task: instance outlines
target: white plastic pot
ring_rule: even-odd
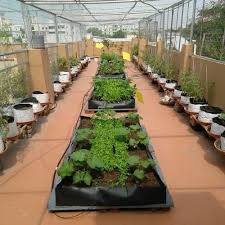
[[[5,147],[1,134],[0,136],[0,153],[4,151]]]
[[[46,93],[43,93],[39,91],[35,91],[32,93],[32,97],[35,97],[38,101],[39,103],[44,104],[49,103],[49,95],[46,91]]]
[[[174,89],[176,85],[176,83],[166,83],[165,86],[165,88],[172,89]]]
[[[181,99],[180,100],[182,104],[187,105],[190,103],[190,97],[186,96],[182,96],[181,94]]]
[[[163,84],[165,84],[167,79],[166,78],[162,78],[158,77],[158,83]]]
[[[225,151],[225,137],[221,136],[220,138],[221,144],[221,150]]]
[[[25,123],[30,122],[34,120],[34,117],[33,108],[31,104],[27,104],[23,103],[24,104],[17,104],[13,106],[14,117],[17,123]]]
[[[60,82],[55,82],[53,83],[54,91],[54,92],[59,93],[63,92],[62,85]]]
[[[60,72],[60,73],[58,77],[59,82],[62,83],[69,83],[70,81],[70,73],[68,72]]]
[[[225,131],[225,127],[219,124],[212,121],[210,132],[213,134],[221,136],[220,135]]]
[[[152,75],[152,79],[158,79],[159,75],[157,73],[153,73]]]
[[[150,66],[148,64],[147,68],[147,72],[150,73],[152,72],[152,70]]]
[[[212,123],[212,119],[218,116],[220,114],[214,114],[210,113],[200,110],[198,117],[198,120],[203,123]]]
[[[40,112],[44,109],[43,108],[40,103],[36,98],[37,97],[30,97],[28,98],[24,98],[26,99],[22,100],[20,104],[31,104],[33,109],[33,112],[36,113]]]
[[[174,90],[173,96],[179,98],[181,97],[182,91],[183,90],[179,90],[175,89]]]
[[[201,104],[195,104],[189,103],[188,106],[188,110],[189,112],[198,113],[200,112],[200,107],[208,104],[203,104],[205,105]]]
[[[143,63],[142,68],[143,66],[144,71],[147,71],[148,66],[147,65]]]
[[[7,138],[11,138],[17,136],[19,133],[18,128],[16,122],[16,121],[13,117],[9,116],[3,116],[8,122],[8,129]]]

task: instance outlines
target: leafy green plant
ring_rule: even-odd
[[[89,151],[85,149],[81,149],[79,150],[78,150],[74,152],[70,155],[71,160],[74,162],[75,166],[85,166],[88,158]]]
[[[139,131],[141,128],[141,126],[137,124],[135,125],[130,125],[129,128],[134,131]]]
[[[64,57],[60,57],[58,58],[57,59],[57,63],[59,71],[68,71],[69,67],[69,64],[66,58]]]
[[[139,181],[143,181],[145,178],[145,174],[144,170],[140,169],[136,169],[133,174],[134,178]]]
[[[225,113],[221,113],[219,116],[220,119],[225,120]]]
[[[127,162],[129,166],[130,167],[138,167],[138,166],[140,162],[140,157],[138,156],[132,155],[134,156],[129,156],[128,160],[127,158]]]
[[[173,64],[167,63],[165,65],[165,74],[167,79],[172,80],[176,80],[177,76],[176,78],[177,73],[176,68]]]
[[[147,159],[149,160],[141,160],[139,164],[139,167],[145,170],[146,171],[147,171],[151,168],[153,168],[156,164],[157,163],[153,160]]]
[[[181,87],[184,92],[187,93],[188,96],[191,97],[202,99],[204,96],[204,91],[202,87],[201,88],[200,80],[197,75],[193,73],[190,71],[182,73],[180,81]]]
[[[131,52],[132,56],[138,56],[139,46],[138,44],[135,44],[132,48]]]
[[[70,67],[77,66],[79,64],[79,60],[74,56],[71,56],[69,59],[69,65]]]
[[[85,184],[86,186],[90,186],[92,182],[92,178],[93,179],[89,172],[83,171],[77,171],[73,176],[73,184],[81,184],[79,185]]]
[[[93,138],[94,135],[92,130],[89,128],[84,128],[82,129],[78,129],[76,132],[76,140],[79,144],[79,142],[83,142],[86,141],[90,143]]]
[[[135,87],[131,86],[129,82],[127,80],[117,79],[108,79],[96,78],[94,81],[94,87],[93,96],[95,99],[104,101],[109,102],[119,102],[124,100],[128,100],[135,95],[136,89]]]
[[[62,178],[60,179],[64,179],[64,178],[72,176],[74,172],[74,166],[72,162],[63,162],[63,163],[57,171],[57,174]]]
[[[92,156],[88,158],[87,163],[90,168],[94,170],[100,171],[103,170],[104,166],[104,165],[101,159],[100,160],[97,156],[93,155],[90,155]]]

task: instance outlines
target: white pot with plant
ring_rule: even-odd
[[[58,77],[59,82],[64,83],[70,83],[70,79],[71,77],[69,72],[65,72],[61,71]]]
[[[78,68],[79,60],[75,57],[73,56],[69,58],[69,62],[70,70],[72,75],[75,75],[77,71],[77,66]]]
[[[3,120],[4,118],[6,122],[7,121],[8,129],[7,136],[5,137],[9,138],[16,137],[19,133],[19,131],[15,120],[14,117],[10,116],[8,116],[4,115],[3,118]]]
[[[8,124],[6,120],[0,115],[0,153],[4,151],[5,149],[5,141],[8,131]]]
[[[31,104],[27,104],[23,103],[21,104],[17,104],[13,106],[14,117],[17,123],[26,123],[34,121],[34,115],[33,108]]]
[[[63,88],[61,82],[57,81],[55,81],[53,82],[54,92],[59,93],[63,92]]]
[[[21,104],[31,104],[33,109],[33,113],[38,113],[42,111],[43,109],[43,107],[42,107],[40,102],[38,101],[36,97],[30,97],[23,99],[21,102]]]
[[[220,139],[221,145],[221,150],[225,151],[225,133],[224,131],[221,135]]]
[[[212,119],[219,116],[223,111],[220,108],[211,106],[201,106],[200,109],[200,111],[198,115],[198,120],[203,123],[210,124],[212,123]]]
[[[212,122],[210,130],[211,133],[219,136],[225,131],[225,113],[221,113],[219,116],[212,119]]]
[[[190,102],[190,98],[187,94],[186,92],[182,92],[181,95],[180,102],[184,105],[188,105]]]
[[[166,67],[165,71],[166,77],[167,79],[165,84],[165,88],[170,89],[174,89],[177,84],[176,78],[176,74],[177,72],[175,66],[172,64],[167,63],[165,67]]]
[[[36,98],[40,104],[45,104],[49,103],[49,96],[48,92],[42,93],[44,92],[39,91],[35,91],[32,93],[32,97]]]
[[[167,80],[165,75],[163,74],[159,76],[157,80],[159,84],[165,84]]]

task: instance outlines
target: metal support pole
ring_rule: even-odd
[[[162,39],[164,42],[165,38],[165,26],[164,28],[165,24],[165,10],[163,10],[163,17],[162,30]]]
[[[22,3],[21,4],[21,9],[24,25],[24,27],[27,39],[28,44],[28,48],[32,48],[32,30],[31,21],[28,9],[28,6],[26,4]]]
[[[171,21],[170,34],[170,40],[169,49],[171,49],[172,43],[172,36],[173,24],[174,10],[174,8],[172,8],[172,14]]]
[[[196,8],[196,4],[197,0],[193,0],[193,9],[192,20],[191,27],[190,38],[190,42],[192,42],[193,37],[193,33],[195,21]]]
[[[70,30],[71,38],[71,42],[75,41],[74,40],[74,31],[73,27],[74,29],[73,24],[71,21],[70,26]]]
[[[180,51],[181,41],[183,27],[183,22],[184,8],[184,1],[182,4],[181,20],[181,25],[180,30],[179,43],[179,49]]]
[[[57,17],[55,14],[54,19],[55,30],[56,38],[56,42],[58,45],[59,41],[58,28],[58,24]]]

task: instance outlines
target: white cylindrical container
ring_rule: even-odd
[[[161,84],[165,84],[167,80],[166,78],[162,77],[159,76],[158,79],[158,83]]]
[[[31,104],[33,109],[33,112],[36,113],[40,112],[44,109],[43,108],[38,100],[34,97],[28,97],[21,101],[21,104]]]
[[[157,73],[153,73],[152,75],[152,79],[158,79],[159,75]]]
[[[0,153],[2,153],[3,152],[5,148],[5,144],[4,144],[1,134],[0,136]]]
[[[225,131],[221,136],[220,138],[221,144],[221,150],[225,151]]]
[[[206,106],[202,106],[201,105],[200,110],[198,117],[198,120],[203,123],[212,123],[212,119],[218,116],[219,116],[220,113],[222,113],[222,110],[216,107]]]
[[[39,103],[44,104],[49,103],[49,94],[46,92],[44,93],[40,91],[35,91],[32,93],[32,97],[36,98],[37,99]]]
[[[69,83],[70,81],[70,73],[68,72],[60,72],[59,76],[58,77],[59,82],[64,83]]]
[[[178,86],[174,88],[173,96],[177,98],[180,98],[182,93],[182,90],[180,90],[181,88],[179,85]]]
[[[9,138],[16,137],[19,133],[18,128],[16,122],[17,121],[13,118],[15,117],[7,116],[4,115],[3,117],[8,123],[8,129],[7,138]]]
[[[181,93],[181,97],[180,102],[185,105],[188,105],[190,102],[190,97],[186,96],[183,96]]]
[[[21,104],[17,104],[13,106],[14,117],[17,123],[25,123],[34,121],[34,116],[33,109],[31,104],[27,104],[23,103]]]
[[[213,134],[218,135],[220,136],[225,130],[225,122],[221,119],[218,117],[216,117],[212,119],[212,122],[210,132]]]
[[[63,92],[62,84],[58,81],[55,81],[53,82],[54,92],[59,93]]]
[[[152,72],[152,70],[149,64],[147,67],[147,72],[150,73]]]
[[[168,80],[167,79],[165,86],[165,88],[170,89],[174,89],[177,84],[176,81]]]

